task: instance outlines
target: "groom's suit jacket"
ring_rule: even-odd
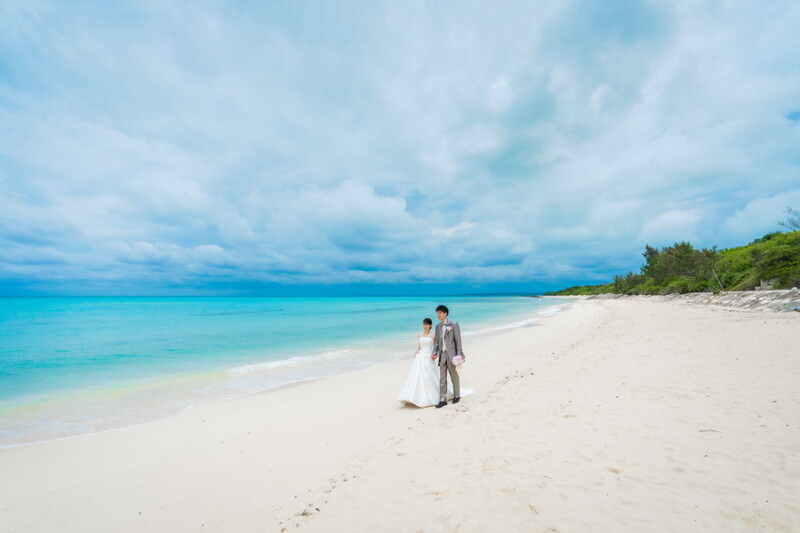
[[[459,355],[464,356],[462,348],[460,329],[458,323],[447,320],[448,321],[438,323],[435,331],[434,344],[432,353],[439,356],[438,365],[441,366],[451,360],[454,356]],[[446,350],[442,349],[446,346]],[[445,357],[441,357],[444,353]]]

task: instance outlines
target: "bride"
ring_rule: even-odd
[[[415,357],[405,382],[400,392],[398,400],[407,404],[411,404],[421,407],[435,406],[439,401],[439,385],[440,373],[435,356],[432,355],[434,335],[431,331],[432,323],[431,318],[425,318],[422,323],[424,331],[418,334],[418,346]],[[453,397],[452,383],[448,380],[448,399]]]

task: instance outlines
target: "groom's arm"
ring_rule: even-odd
[[[456,351],[456,355],[460,355],[464,357],[460,332],[460,328],[458,323],[453,324],[453,336],[455,344]]]
[[[439,355],[440,345],[440,330],[441,328],[437,325],[435,329],[434,342],[432,352],[432,358]]]

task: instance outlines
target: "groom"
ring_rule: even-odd
[[[456,365],[453,361],[454,356],[463,356],[461,337],[458,323],[448,320],[449,310],[445,305],[440,305],[435,309],[440,322],[436,328],[432,354],[432,358],[439,357],[440,379],[440,400],[435,408],[440,408],[447,405],[447,374],[449,371],[454,390],[453,404],[458,403],[460,399],[460,383]]]

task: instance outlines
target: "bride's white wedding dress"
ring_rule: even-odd
[[[425,407],[436,405],[439,401],[439,389],[440,371],[436,360],[431,358],[433,346],[433,337],[419,336],[419,350],[412,364],[405,382],[397,399],[401,402],[413,404],[419,407]],[[448,375],[448,387],[447,396],[448,400],[453,399],[453,391],[452,384]],[[462,387],[461,392],[462,398],[473,391]]]

